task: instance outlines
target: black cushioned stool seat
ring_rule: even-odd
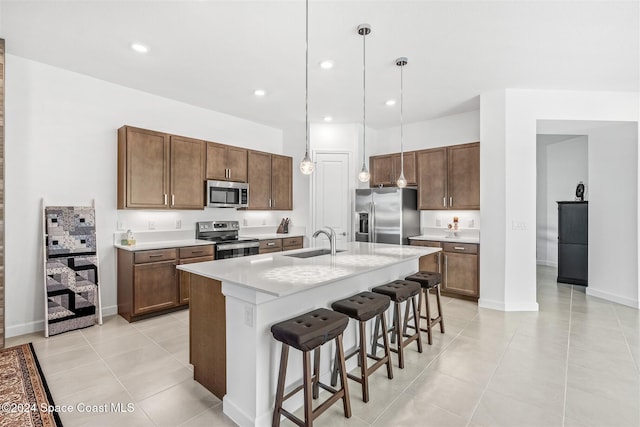
[[[387,329],[385,313],[390,304],[390,298],[382,294],[371,292],[362,292],[350,297],[334,302],[331,306],[333,310],[342,313],[358,321],[360,341],[358,347],[344,358],[347,359],[358,354],[359,358],[360,375],[356,376],[348,373],[347,377],[361,384],[362,388],[363,401],[368,403],[369,395],[368,379],[371,374],[381,366],[386,364],[388,378],[392,379],[393,377],[388,336],[384,334],[384,357],[377,357],[374,351],[371,355],[367,353],[366,344],[366,322],[374,317],[377,317],[376,327],[382,321],[383,331]],[[338,357],[336,354],[336,362],[332,373],[331,384],[335,386],[337,382],[338,368]],[[372,366],[368,366],[368,357],[377,361]]]
[[[428,340],[428,344],[432,345],[432,333],[433,327],[437,324],[439,324],[441,333],[445,332],[443,319],[443,315],[440,296],[440,287],[442,278],[441,273],[425,271],[420,271],[412,275],[407,276],[405,279],[417,282],[421,284],[422,288],[419,299],[419,313],[422,313],[423,300],[425,306],[426,316],[420,315],[421,319],[426,319],[426,328],[421,328],[421,330],[427,332]],[[431,310],[429,300],[429,291],[435,289],[436,300],[438,311],[438,315],[435,317],[431,317]]]
[[[392,341],[397,336],[397,347],[391,350],[398,354],[398,362],[400,370],[404,368],[404,356],[403,349],[413,341],[417,341],[418,351],[422,354],[422,345],[419,328],[418,314],[416,306],[415,296],[420,295],[421,286],[419,283],[411,281],[398,279],[383,285],[378,286],[371,289],[372,292],[382,294],[388,296],[394,303],[393,325],[391,329],[384,331],[383,336],[392,331]],[[411,335],[406,335],[406,324],[408,321],[408,317],[405,313],[403,324],[400,319],[400,307],[401,303],[407,301],[407,311],[410,303],[412,307],[414,315],[415,328],[416,332]],[[378,328],[376,324],[374,335],[374,348],[378,347]]]
[[[351,409],[346,376],[342,373],[346,372],[342,335],[349,321],[348,315],[321,308],[272,325],[271,331],[275,339],[282,342],[282,349],[272,426],[279,426],[282,414],[297,424],[305,426],[311,426],[316,418],[337,401],[342,398],[345,416],[351,418]],[[320,382],[319,368],[321,345],[335,339],[338,362],[340,366],[341,388],[335,389]],[[303,383],[285,396],[284,391],[289,347],[293,347],[303,352]],[[299,390],[304,390],[304,409],[305,419],[301,420],[282,407],[284,401],[296,394]],[[318,398],[319,386],[331,393],[330,397],[315,409],[312,408],[312,399]],[[313,377],[311,371],[310,353],[314,349],[314,356]]]

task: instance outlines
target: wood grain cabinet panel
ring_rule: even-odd
[[[221,144],[210,142],[206,142],[206,179],[239,182],[247,182],[247,150],[245,149]]]
[[[391,154],[370,157],[370,171],[371,175],[370,182],[370,187],[389,186],[393,187],[397,185],[397,179],[399,178],[402,167],[401,156],[400,152]],[[416,185],[416,152],[403,152],[404,166],[404,175],[408,185]]]
[[[480,177],[479,170],[480,164],[479,151],[479,143],[473,143],[418,151],[417,161],[418,208],[422,210],[444,210],[448,209],[465,210],[475,210],[480,209]]]
[[[444,273],[442,290],[456,293],[457,294],[478,298],[479,294],[478,283],[478,255],[472,254],[467,254],[448,252],[443,252],[444,262],[443,269]]]
[[[271,155],[271,195],[272,199],[271,206],[273,210],[293,210],[292,189],[292,158],[290,157],[278,155]]]
[[[293,210],[292,173],[292,165],[293,159],[290,157],[249,150],[248,155],[249,210]]]
[[[156,263],[140,264],[135,264],[133,274],[134,278],[133,283],[133,315],[138,315],[161,310],[173,307],[177,305],[176,279],[175,259],[174,261],[165,261]]]
[[[205,153],[202,141],[123,125],[118,131],[118,209],[136,208],[141,209],[204,209],[204,179]]]
[[[168,134],[148,130],[129,127],[121,127],[118,132],[118,208],[142,208],[165,209],[167,205],[167,199],[169,192],[169,150],[170,138]]]
[[[419,152],[417,156],[418,194],[418,209],[425,210],[434,210],[447,209],[447,151],[445,147],[441,148],[426,150]]]
[[[441,258],[441,251],[433,254],[420,257],[419,262],[419,271],[441,272],[440,260]],[[440,248],[441,246],[440,242],[434,241],[410,240],[410,245],[418,246],[435,247]]]
[[[449,204],[449,209],[480,209],[480,150],[479,143],[475,143],[456,146],[448,147],[448,182]]]
[[[188,304],[190,300],[190,289],[191,285],[190,280],[192,276],[191,274],[184,271],[178,271],[179,276],[178,277],[179,282],[178,285],[178,290],[179,294],[178,299],[178,304]],[[210,261],[214,261],[214,254],[207,255],[198,257],[179,259],[179,264],[187,264]]]

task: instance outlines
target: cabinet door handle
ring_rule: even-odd
[[[465,247],[461,247],[455,246],[454,247],[455,250],[459,250],[464,251],[465,249]]]
[[[452,196],[450,196],[449,201],[449,206],[452,207],[453,205],[452,200]]]
[[[275,246],[275,242],[269,242],[268,241],[267,246]]]
[[[167,205],[167,194],[164,194],[164,205]]]
[[[176,195],[172,194],[171,203],[172,206],[176,205],[175,204],[175,196]]]
[[[151,254],[153,255],[149,255],[149,258],[155,258],[162,257],[165,255],[161,254]]]
[[[446,197],[447,196],[443,197],[443,207],[446,207]]]
[[[272,199],[269,199],[269,208],[273,207],[272,206]]]
[[[441,273],[441,266],[440,261],[441,263],[440,256],[442,254],[438,253],[436,254],[437,272],[440,273]]]
[[[190,252],[193,254],[197,254],[202,253],[205,251],[201,250],[195,250]]]
[[[276,201],[277,200],[273,199],[272,208],[275,208],[276,206]]]
[[[231,170],[229,167],[228,172],[228,178],[231,179]]]

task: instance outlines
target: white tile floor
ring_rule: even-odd
[[[434,334],[434,344],[418,354],[414,345],[407,348],[405,370],[394,368],[394,380],[387,380],[384,368],[372,376],[371,399],[366,405],[361,401],[358,385],[350,381],[353,415],[351,419],[344,419],[338,403],[315,422],[320,426],[536,426],[640,426],[640,311],[587,296],[582,287],[555,283],[555,270],[543,267],[538,269],[538,300],[541,310],[536,313],[508,313],[479,309],[475,303],[446,298],[444,309],[446,334]],[[7,339],[7,346],[32,341],[57,405],[73,405],[75,411],[61,415],[64,426],[230,426],[234,425],[222,412],[221,401],[192,380],[192,368],[188,363],[188,311],[183,311],[130,324],[118,316],[105,319],[104,325],[44,339],[39,333]],[[111,403],[133,404],[134,411],[121,413],[90,413],[77,411],[79,403],[90,406]],[[282,425],[294,425],[284,420]]]

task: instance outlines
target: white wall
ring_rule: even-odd
[[[558,210],[556,201],[574,201],[576,185],[581,181],[585,184],[585,200],[588,200],[589,177],[588,172],[588,149],[587,136],[547,135],[537,135],[537,181],[536,230],[537,234],[536,255],[537,264],[557,267]]]
[[[480,141],[480,111],[475,111],[463,113],[426,121],[403,124],[403,147],[405,151],[410,151]],[[398,126],[377,131],[376,141],[372,144],[369,155],[373,155],[400,152],[400,127]]]
[[[97,202],[97,222],[102,300],[106,314],[115,312],[116,300],[115,271],[115,251],[112,245],[117,222],[134,229],[145,228],[148,218],[154,218],[157,228],[175,228],[175,218],[182,218],[183,228],[193,228],[197,219],[225,219],[237,215],[237,219],[247,218],[251,225],[266,222],[277,224],[280,216],[291,216],[291,212],[255,213],[240,213],[232,210],[214,209],[192,212],[116,211],[116,177],[117,129],[125,124],[277,153],[283,153],[282,131],[237,118],[166,99],[7,54],[6,69],[6,267],[6,327],[7,337],[42,329],[44,315],[42,235],[40,201],[43,196],[49,204],[87,205],[93,197]]]
[[[536,235],[536,161],[536,120],[561,120],[630,121],[637,127],[639,115],[639,93],[517,90],[507,89],[481,95],[480,125],[481,129],[481,215],[482,227],[481,242],[483,255],[480,261],[480,278],[482,285],[479,306],[503,310],[537,310],[536,293],[536,263],[535,259]],[[638,289],[637,268],[628,274],[636,279],[624,285]],[[591,177],[591,198],[593,199],[593,177]],[[638,242],[636,234],[634,244]]]
[[[591,130],[588,135],[590,188],[589,205],[589,283],[586,292],[591,295],[634,307],[640,308],[638,280],[638,127],[633,122],[609,127],[603,127]]]

